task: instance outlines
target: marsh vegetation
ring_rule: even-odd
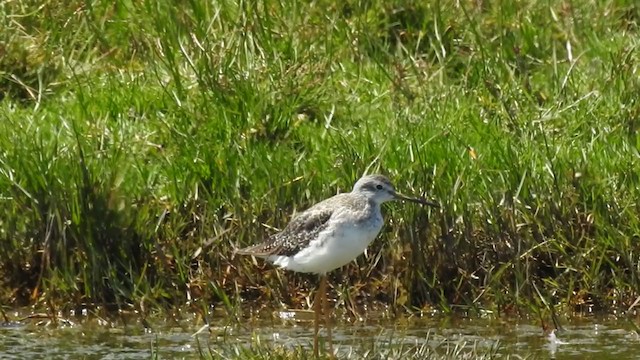
[[[393,205],[386,207],[387,226],[364,257],[332,274],[337,306],[346,318],[381,308],[391,316],[402,313],[470,311],[512,315],[530,314],[550,323],[556,312],[601,310],[634,313],[640,291],[640,163],[639,159],[640,93],[640,9],[635,1],[392,1],[188,1],[47,2],[20,0],[0,4],[0,294],[3,308],[32,305],[52,312],[85,305],[145,312],[185,307],[206,314],[210,303],[225,310],[231,319],[267,309],[305,307],[310,289],[305,276],[275,271],[270,266],[233,256],[234,248],[253,244],[287,223],[292,213],[349,187],[365,170],[388,174],[402,192],[426,195],[441,202],[441,210]]]

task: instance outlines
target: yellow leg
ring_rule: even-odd
[[[318,342],[319,330],[320,312],[322,311],[321,306],[321,296],[322,292],[321,289],[322,283],[322,277],[321,279],[320,287],[316,290],[316,292],[313,305],[314,309],[314,354],[316,358],[319,358],[319,349]]]

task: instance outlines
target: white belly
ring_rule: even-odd
[[[326,273],[347,264],[352,261],[365,251],[368,246],[375,238],[378,234],[383,224],[381,215],[372,222],[359,225],[348,222],[342,222],[334,223],[318,235],[317,239],[311,242],[308,247],[291,257],[283,256],[271,256],[267,259],[275,264],[291,271],[311,273]]]

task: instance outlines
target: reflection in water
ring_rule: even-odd
[[[438,318],[440,319],[399,320],[394,323],[362,323],[337,325],[334,334],[334,342],[339,345],[340,355],[354,358],[372,348],[382,352],[386,349],[420,347],[430,354],[448,355],[455,359],[456,354],[469,354],[518,355],[522,357],[551,358],[635,359],[640,353],[640,340],[627,321],[608,320],[589,318],[566,323],[561,331],[544,335],[540,327],[534,324],[515,320],[495,320],[460,318]],[[199,348],[221,352],[240,346],[247,347],[259,340],[263,344],[275,344],[281,347],[309,347],[312,342],[313,329],[311,323],[290,321],[269,324],[254,321],[247,324],[203,329],[201,323],[186,321],[174,326],[156,324],[152,331],[145,330],[143,326],[134,321],[126,325],[101,321],[102,326],[96,321],[82,321],[56,327],[25,323],[0,324],[0,358],[57,358],[64,357],[78,358],[149,359],[153,354],[161,358],[199,358]]]

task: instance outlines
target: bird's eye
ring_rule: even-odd
[[[381,190],[383,189],[383,186],[379,184],[377,186],[376,184],[376,189]]]

